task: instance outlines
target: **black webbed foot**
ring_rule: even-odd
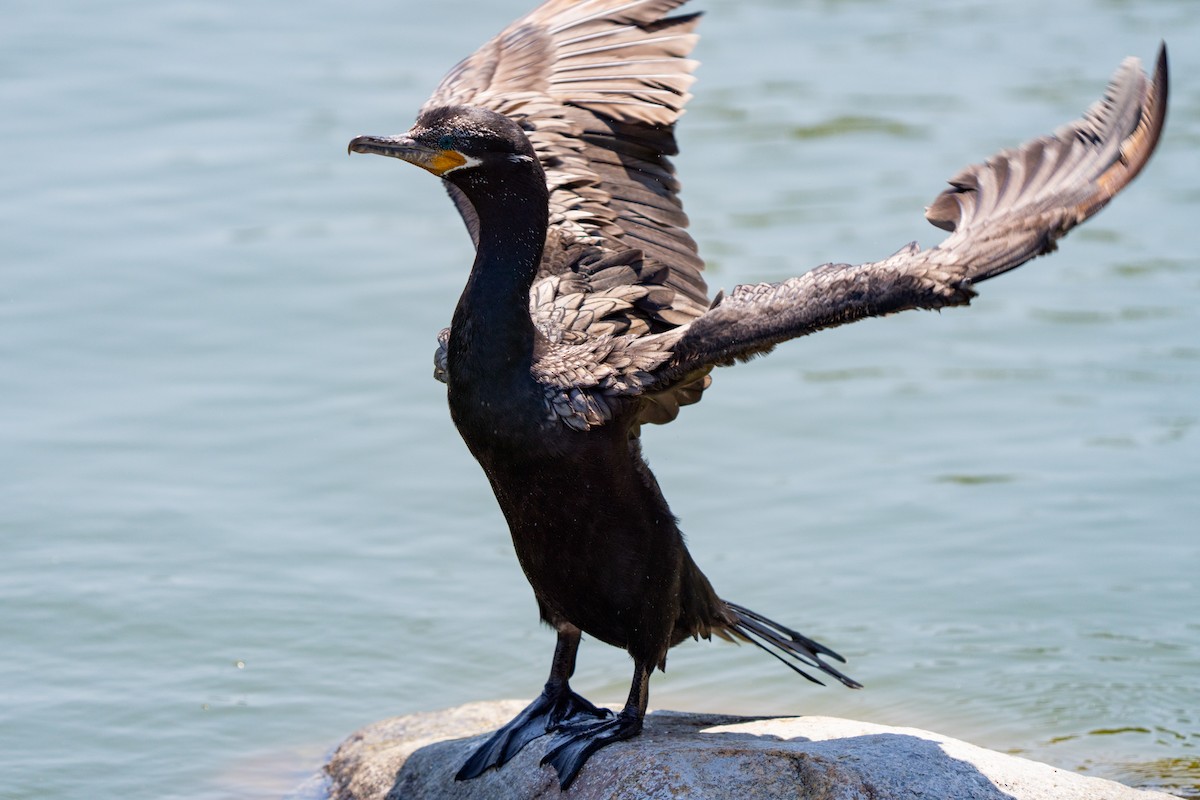
[[[472,754],[456,774],[455,779],[461,781],[477,777],[489,768],[501,766],[513,757],[532,740],[560,727],[578,716],[591,719],[611,717],[613,713],[607,709],[599,708],[568,688],[560,691],[545,691],[511,721],[498,730]]]
[[[642,729],[642,716],[627,710],[613,717],[594,722],[583,720],[568,722],[556,727],[556,734],[541,762],[542,765],[552,764],[557,771],[561,790],[567,789],[591,755],[607,745],[637,736]]]

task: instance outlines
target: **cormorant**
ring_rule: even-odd
[[[1168,79],[1164,48],[1151,81],[1132,57],[1119,67],[1104,98],[1072,124],[959,172],[926,211],[927,220],[951,233],[939,246],[923,251],[914,243],[873,264],[826,264],[781,283],[743,285],[710,301],[668,157],[677,153],[673,127],[689,97],[698,14],[667,16],[686,0],[548,0],[452,69],[402,136],[357,136],[348,149],[400,158],[442,178],[476,245],[476,257],[449,328],[440,334],[434,374],[447,384],[451,417],[491,484],[544,620],[558,632],[549,680],[539,698],[474,752],[456,776],[465,780],[504,763],[535,737],[556,732],[542,763],[553,764],[564,789],[596,749],[639,734],[646,711],[650,673],[664,667],[668,648],[688,638],[717,636],[756,644],[813,682],[812,669],[859,688],[825,659],[845,661],[832,650],[760,614],[721,599],[689,555],[673,515],[640,452],[639,425],[670,421],[710,385],[710,370],[767,352],[785,340],[871,316],[969,303],[975,285],[1054,249],[1056,240],[1100,209],[1141,170],[1156,146],[1164,122]],[[629,652],[635,668],[627,704],[618,714],[594,706],[569,688],[581,632]]]

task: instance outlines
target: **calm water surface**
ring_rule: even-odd
[[[316,794],[312,777],[330,748],[358,726],[389,715],[538,691],[552,650],[486,484],[453,430],[430,368],[436,331],[447,322],[470,261],[468,237],[433,179],[402,164],[344,156],[351,135],[400,132],[446,69],[523,10],[525,2],[92,2],[13,0],[0,30],[0,520],[0,797],[260,798]],[[939,241],[920,211],[958,167],[1076,117],[1127,53],[1151,59],[1160,38],[1172,45],[1173,99],[1165,142],[1142,179],[1053,256],[986,286],[973,308],[866,322],[784,347],[770,358],[718,374],[715,388],[671,426],[646,432],[647,450],[699,561],[724,595],[793,624],[844,652],[867,691],[812,688],[748,647],[682,645],[651,691],[653,706],[742,713],[830,714],[926,728],[1093,774],[1200,797],[1200,258],[1200,6],[1191,0],[932,2],[708,0],[697,95],[680,131],[685,199],[715,287],[790,276],[824,261],[878,259],[910,240]],[[622,697],[630,671],[625,655],[594,643],[583,648],[577,686],[595,698]]]

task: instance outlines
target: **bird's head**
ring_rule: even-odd
[[[492,180],[502,180],[518,171],[538,170],[538,160],[531,144],[520,126],[508,117],[482,108],[465,106],[443,106],[424,111],[409,132],[395,136],[360,136],[353,139],[347,148],[351,152],[377,154],[401,159],[465,188],[470,183]]]

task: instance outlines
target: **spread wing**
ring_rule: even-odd
[[[696,62],[686,59],[696,41],[697,14],[667,16],[686,0],[551,0],[515,22],[449,72],[422,110],[449,105],[478,105],[511,117],[521,124],[539,156],[550,192],[550,230],[539,274],[531,290],[531,317],[551,343],[577,343],[604,335],[643,335],[668,331],[701,315],[709,306],[702,268],[678,195],[679,185],[668,157],[677,153],[673,127],[688,99]],[[680,404],[697,400],[707,378],[660,395],[645,406],[642,421],[666,421],[674,417]],[[450,183],[445,184],[476,241],[478,222],[469,202]]]
[[[1075,122],[961,171],[925,212],[929,222],[952,233],[936,247],[923,251],[914,243],[882,261],[858,265],[826,264],[798,277],[778,283],[737,286],[730,296],[688,325],[667,334],[671,355],[653,369],[656,386],[669,385],[701,370],[766,353],[778,343],[834,326],[909,309],[966,305],[975,294],[974,285],[1054,250],[1058,239],[1101,209],[1139,173],[1154,151],[1164,125],[1168,90],[1166,47],[1160,48],[1153,80],[1147,79],[1137,58],[1126,59],[1115,73],[1104,97]]]
[[[1054,250],[1058,239],[1101,209],[1140,172],[1156,148],[1165,120],[1168,86],[1166,47],[1160,49],[1153,80],[1146,78],[1137,59],[1127,59],[1116,72],[1104,97],[1071,124],[961,171],[925,212],[930,222],[952,233],[940,244],[923,252],[914,242],[882,261],[857,265],[826,264],[784,282],[738,286],[692,322],[658,334],[640,337],[618,336],[567,346],[541,361],[539,378],[546,386],[548,407],[567,424],[582,430],[603,423],[633,396],[644,397],[690,384],[713,368],[767,352],[779,343],[826,328],[909,309],[966,305],[975,294],[974,285]]]

